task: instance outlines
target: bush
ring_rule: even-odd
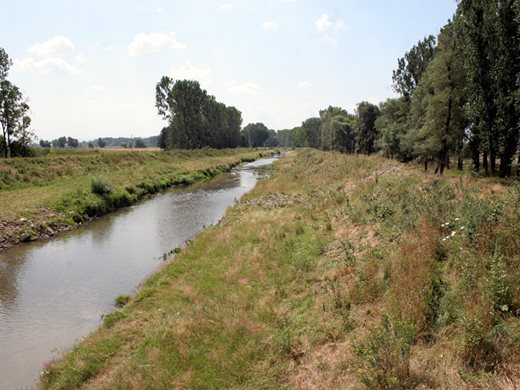
[[[104,196],[110,194],[113,190],[113,186],[108,179],[101,177],[96,177],[98,178],[93,178],[91,182],[91,189],[92,193],[102,196]]]
[[[120,308],[126,305],[128,302],[130,298],[128,295],[120,295],[116,297],[115,301],[115,305]]]
[[[398,321],[393,323],[387,316],[383,317],[382,325],[373,331],[364,342],[359,344],[355,347],[355,351],[362,363],[358,370],[360,379],[368,388],[375,389],[390,389],[407,388],[410,384],[410,374],[409,365],[411,344],[414,336],[414,327],[406,322]]]

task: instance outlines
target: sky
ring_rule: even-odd
[[[352,112],[360,101],[381,102],[393,96],[391,76],[399,58],[424,36],[438,33],[455,11],[456,0],[141,0],[2,0],[2,22],[0,26],[0,44],[14,62],[8,78],[18,86],[29,100],[33,128],[40,139],[53,139],[63,135],[89,140],[99,137],[146,137],[157,134],[166,123],[158,116],[155,106],[155,85],[164,74],[177,79],[198,80],[204,89],[228,106],[236,106],[243,114],[243,124],[262,122],[271,129],[293,128],[330,105],[343,107]]]

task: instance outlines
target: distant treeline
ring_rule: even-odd
[[[355,116],[336,106],[320,111],[320,117],[307,119],[296,129],[278,131],[277,137],[282,146],[306,146],[338,150],[348,153],[356,152],[369,154],[378,151],[389,157],[405,161],[422,161],[427,169],[429,162],[434,162],[439,173],[450,167],[450,157],[456,158],[460,170],[465,157],[472,157],[474,171],[505,177],[511,175],[513,159],[519,148],[520,116],[520,2],[516,0],[493,1],[485,0],[461,0],[453,18],[441,31],[438,37],[430,36],[419,42],[398,61],[398,66],[393,75],[393,89],[402,96],[377,105],[365,102],[358,104]],[[520,175],[520,155],[517,162]]]
[[[63,136],[51,141],[41,139],[39,142],[40,147],[47,148],[75,148],[79,147],[86,148],[91,148],[98,147],[103,148],[107,147],[112,148],[138,148],[157,147],[158,136],[153,136],[146,138],[142,138],[138,137],[136,138],[120,137],[116,138],[110,137],[101,137],[96,140],[88,141],[80,141],[72,137]]]
[[[224,104],[219,102],[212,96],[202,89],[197,81],[183,80],[174,81],[171,77],[164,76],[156,86],[156,105],[159,115],[168,121],[168,125],[161,130],[158,143],[159,147],[168,150],[176,148],[187,149],[195,149],[204,147],[223,148],[230,148],[240,146],[242,142],[240,132],[242,121],[242,116],[240,111],[234,107],[228,107]]]

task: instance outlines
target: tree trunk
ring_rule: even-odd
[[[7,139],[6,146],[6,158],[10,158],[11,156],[11,143],[9,131],[8,130],[6,141]]]
[[[517,176],[520,176],[520,150],[519,153],[517,163]]]
[[[463,170],[463,159],[460,157],[458,157],[457,164],[457,169],[461,171]]]
[[[480,170],[480,154],[478,150],[478,149],[473,151],[473,157],[472,155],[473,163],[473,168],[474,172],[478,174]]]
[[[486,176],[490,175],[489,174],[488,157],[488,153],[489,152],[485,151],[483,153],[483,166],[485,173]]]
[[[490,149],[490,164],[491,176],[495,176],[496,174],[496,152],[493,148],[491,151]]]
[[[428,170],[428,160],[425,160],[424,163],[424,169],[426,173]],[[519,169],[518,167],[519,173],[519,177],[520,175],[520,156],[519,159]]]

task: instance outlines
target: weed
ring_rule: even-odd
[[[105,196],[111,194],[113,190],[113,186],[111,182],[107,179],[103,177],[96,177],[91,180],[91,189],[92,193],[102,196]]]
[[[128,295],[120,295],[116,297],[115,302],[115,306],[119,308],[123,307],[129,302],[130,298]]]
[[[364,342],[357,344],[355,348],[355,352],[360,359],[361,364],[357,371],[361,382],[371,389],[397,389],[409,387],[411,381],[410,368],[410,351],[412,342],[414,335],[414,327],[407,323],[399,321],[393,322],[385,315],[382,320],[382,324],[371,333]]]

